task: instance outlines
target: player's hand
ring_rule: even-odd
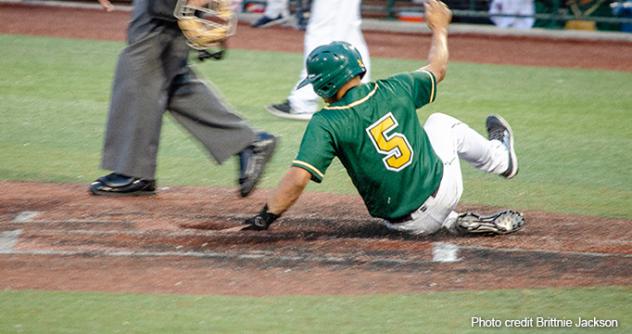
[[[240,230],[251,230],[256,231],[267,230],[268,228],[279,216],[275,214],[268,212],[268,207],[269,206],[265,205],[260,212],[260,213],[253,217],[246,219],[243,224],[246,226]]]
[[[438,0],[429,0],[424,4],[425,10],[425,19],[429,28],[434,31],[442,29],[446,29],[450,22],[451,22],[452,14],[451,10],[448,8],[446,4]]]
[[[105,11],[110,12],[114,9],[114,7],[109,0],[98,0],[98,1],[101,6]]]

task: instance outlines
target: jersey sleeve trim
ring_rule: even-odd
[[[294,160],[292,163],[292,166],[297,167],[304,169],[310,173],[314,178],[316,182],[321,182],[324,177],[324,175],[322,172],[312,165],[306,162],[298,160]]]
[[[430,96],[429,99],[428,104],[434,102],[436,97],[436,79],[433,73],[427,70],[419,70],[419,72],[425,73],[430,76],[431,86]]]
[[[374,95],[378,88],[378,84],[376,83],[375,82],[375,86],[372,91],[363,98],[353,102],[347,105],[341,106],[326,106],[322,109],[331,110],[340,110],[352,108],[356,106],[365,102]]]

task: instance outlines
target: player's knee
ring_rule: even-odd
[[[440,113],[432,113],[428,118],[425,123],[426,124],[440,124],[451,127],[455,124],[457,124],[461,123],[459,120],[453,117],[446,114]]]
[[[445,114],[441,113],[434,113],[430,115],[426,121],[426,124],[431,123],[438,123],[445,122],[447,121],[449,116]]]

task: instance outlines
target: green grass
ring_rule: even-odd
[[[629,333],[632,319],[632,289],[628,287],[605,287],[601,288],[441,292],[411,295],[376,295],[357,297],[269,297],[187,296],[30,291],[0,291],[0,333],[316,333],[465,333],[510,332],[506,329],[471,329],[470,317],[517,319],[540,316],[575,319],[579,316],[620,320],[621,327],[607,330],[521,329],[520,333]],[[497,112],[510,120],[516,133],[522,173],[510,183],[464,166],[465,202],[528,209],[632,218],[632,175],[628,168],[632,163],[632,74],[602,71],[453,63],[435,104],[419,111],[422,120],[431,112],[444,112],[460,118],[482,132],[484,116]],[[103,173],[98,167],[114,66],[122,43],[20,36],[0,36],[0,179],[87,183]],[[296,79],[302,60],[300,54],[231,50],[227,61],[205,63],[197,67],[253,125],[282,135],[282,144],[262,186],[274,187],[294,156],[306,123],[282,121],[264,112],[262,106],[283,100]],[[215,167],[200,147],[168,117],[162,135],[158,175],[161,185],[189,185],[232,186],[236,168],[234,161]],[[339,162],[328,169],[324,184],[310,186],[311,191],[356,193]],[[373,58],[373,78],[380,78],[396,72],[414,69],[422,62]]]
[[[632,160],[632,73],[606,71],[451,63],[447,80],[441,85],[437,102],[419,112],[422,121],[431,112],[445,112],[465,121],[476,129],[484,133],[483,120],[488,113],[499,113],[511,122],[515,132],[521,171],[517,178],[509,182],[464,166],[465,190],[462,202],[526,209],[617,217],[632,218],[632,174],[629,170]],[[0,113],[0,179],[87,183],[105,172],[98,168],[115,60],[123,43],[35,37],[0,35]],[[283,100],[297,78],[302,59],[301,54],[231,50],[226,61],[198,64],[198,71],[213,80],[227,98],[254,126],[282,135],[282,144],[263,183],[263,187],[274,187],[295,155],[305,123],[280,120],[266,113],[262,106]],[[236,166],[233,160],[218,168],[208,159],[205,152],[167,116],[161,140],[158,176],[161,185],[190,185],[233,186]],[[310,185],[310,191],[356,193],[340,163],[330,166],[323,185]],[[417,68],[422,61],[373,58],[373,78],[381,78],[393,73]]]
[[[244,297],[120,294],[76,292],[13,291],[0,291],[0,333],[7,333],[260,333],[504,333],[509,332],[532,333],[630,333],[632,317],[632,289],[623,287],[604,287],[599,288],[509,290],[469,292],[439,292],[411,295],[380,295],[345,297],[319,297],[299,296],[277,297]],[[471,316],[487,319],[518,319],[542,317],[575,320],[579,317],[619,320],[619,327],[599,330],[570,328],[492,329],[471,328]]]

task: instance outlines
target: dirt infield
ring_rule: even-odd
[[[522,232],[502,237],[457,238],[445,234],[424,238],[391,233],[370,217],[358,197],[309,193],[269,231],[226,233],[219,230],[238,225],[243,218],[257,211],[268,193],[257,191],[252,198],[239,199],[234,190],[222,189],[178,188],[162,189],[157,197],[105,198],[87,195],[85,185],[70,185],[0,182],[3,191],[0,195],[0,254],[0,288],[20,288],[208,294],[271,295],[298,294],[355,294],[465,289],[480,289],[483,281],[488,288],[550,287],[630,284],[632,275],[632,233],[629,229],[629,221],[590,217],[578,217],[532,212],[525,213],[528,225]],[[486,211],[492,208],[461,207]]]
[[[443,234],[427,238],[407,236],[390,232],[369,216],[358,197],[309,193],[269,231],[226,233],[219,230],[240,224],[245,217],[256,212],[268,193],[259,190],[249,199],[239,199],[234,190],[178,187],[160,190],[158,196],[133,198],[101,198],[87,195],[86,185],[66,185],[0,181],[0,289],[34,289],[248,295],[343,294],[395,293],[488,288],[559,287],[632,284],[632,234],[631,221],[526,211],[527,227],[517,234],[500,237],[457,238]],[[632,44],[588,43],[456,36],[450,40],[453,60],[473,62],[592,68],[632,71]],[[95,11],[0,5],[0,33],[46,35],[74,38],[122,40],[129,13],[116,12],[108,14]],[[255,30],[242,25],[231,47],[302,52],[302,33],[289,29]],[[420,59],[426,52],[428,36],[366,33],[371,55]],[[495,209],[462,206],[462,210],[473,209],[487,213]]]

